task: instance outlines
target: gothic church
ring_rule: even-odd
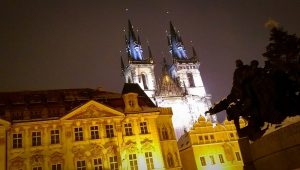
[[[185,130],[189,130],[200,115],[206,116],[203,113],[211,106],[210,95],[207,94],[199,71],[200,63],[194,48],[192,48],[193,56],[188,56],[181,37],[175,29],[170,21],[170,28],[168,36],[167,36],[169,51],[172,57],[172,63],[169,65],[164,57],[164,63],[160,77],[156,79],[154,71],[155,63],[149,46],[148,45],[149,55],[146,59],[144,55],[139,35],[136,37],[133,27],[130,21],[128,21],[128,36],[125,35],[125,39],[127,55],[127,64],[126,66],[121,56],[121,69],[126,83],[135,83],[140,85],[140,86],[152,101],[159,107],[172,107],[173,113],[173,117],[172,119],[177,139],[183,134]],[[209,118],[214,122],[216,122],[216,116]]]

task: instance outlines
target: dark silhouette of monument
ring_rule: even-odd
[[[279,126],[286,117],[291,116],[300,115],[300,39],[294,35],[290,35],[281,28],[273,27],[271,30],[270,42],[266,49],[266,51],[263,55],[266,59],[264,67],[259,67],[258,61],[253,60],[250,65],[246,65],[240,60],[236,60],[236,68],[233,77],[233,83],[231,91],[229,95],[209,109],[206,113],[215,114],[223,110],[226,110],[228,120],[234,120],[237,131],[240,137],[248,136],[250,140],[255,140],[261,137],[267,129],[267,128],[262,129],[265,123],[278,124]],[[249,122],[245,128],[239,128],[239,118],[241,117]]]

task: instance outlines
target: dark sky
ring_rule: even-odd
[[[120,56],[126,57],[123,28],[127,27],[127,20],[130,19],[135,29],[139,30],[144,50],[145,52],[148,39],[157,64],[162,64],[162,55],[170,59],[165,32],[169,27],[169,21],[172,20],[174,26],[180,31],[188,53],[191,54],[191,44],[195,47],[201,63],[200,70],[207,92],[213,95],[213,101],[217,101],[229,93],[232,81],[232,74],[235,66],[234,61],[240,57],[247,64],[253,59],[258,59],[262,65],[263,59],[261,55],[265,50],[269,36],[269,30],[264,27],[264,23],[270,18],[277,20],[290,33],[300,34],[300,0],[226,0],[164,1],[160,0],[142,1],[49,1],[22,1],[13,0],[0,3],[0,91],[38,90],[72,88],[96,88],[100,86],[106,90],[120,92],[124,82],[121,76],[120,63]],[[156,66],[156,72],[160,73],[160,66]]]

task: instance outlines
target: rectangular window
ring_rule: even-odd
[[[222,154],[219,154],[219,157],[220,163],[224,163],[224,159]]]
[[[131,123],[126,123],[125,125],[124,123],[125,131],[126,136],[132,136],[133,135]]]
[[[199,136],[198,138],[200,143],[201,142],[202,144],[203,140],[203,136]]]
[[[241,161],[241,157],[239,152],[235,152],[237,160],[240,161]]]
[[[154,169],[154,165],[153,161],[152,152],[145,152],[146,163],[147,165],[147,170],[150,170]]]
[[[62,170],[62,165],[60,164],[52,164],[51,168],[52,166],[51,170]]]
[[[217,164],[215,162],[214,156],[212,155],[208,156],[210,157],[211,165]]]
[[[232,133],[230,133],[230,137],[233,138],[234,138],[234,134]]]
[[[98,159],[94,159],[94,170],[102,170],[103,169],[102,160],[101,158],[96,158]]]
[[[81,160],[77,161],[77,170],[86,170],[86,164],[85,160]]]
[[[202,166],[206,166],[206,164],[205,157],[200,157],[200,161]]]
[[[214,135],[210,135],[211,142],[215,142],[215,138]]]
[[[109,158],[110,162],[110,170],[118,170],[119,169],[118,166],[117,156],[114,156]]]
[[[98,126],[92,126],[90,127],[91,135],[91,139],[99,139],[99,131]]]
[[[141,134],[148,134],[147,123],[145,122],[140,122],[140,126]]]
[[[82,127],[76,127],[74,130],[75,137],[75,141],[83,141],[83,132]]]
[[[204,137],[207,142],[208,140],[208,136],[206,134]]]
[[[22,148],[22,133],[16,133],[14,134],[13,135],[13,148]]]
[[[41,144],[41,132],[37,131],[39,132],[32,132],[32,146],[40,146]]]
[[[130,168],[132,170],[138,170],[138,166],[136,154],[129,154],[129,158]]]
[[[33,167],[33,169],[31,170],[42,170],[42,167]]]
[[[23,112],[19,111],[15,112],[13,112],[13,119],[16,120],[23,120]]]
[[[113,125],[106,125],[106,134],[107,138],[110,138],[114,137]]]
[[[59,136],[59,130],[55,129],[56,130],[51,130],[51,144],[59,144],[60,143]]]

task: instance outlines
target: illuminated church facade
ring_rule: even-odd
[[[80,170],[119,170],[124,169],[136,170],[141,169],[145,170],[157,169],[164,170],[168,169],[177,170],[182,169],[180,158],[172,122],[172,112],[171,108],[163,108],[155,106],[143,91],[137,84],[125,84],[123,90],[122,94],[90,89],[71,89],[40,91],[33,91],[0,93],[0,169],[7,170],[71,170],[75,169]]]
[[[155,64],[149,45],[148,47],[149,55],[146,59],[144,55],[139,35],[136,39],[136,35],[129,20],[128,27],[128,34],[125,38],[128,64],[127,63],[126,67],[121,56],[121,68],[126,83],[138,83],[152,101],[160,107],[171,107],[173,111],[173,123],[177,139],[184,134],[184,130],[189,130],[200,115],[205,116],[204,113],[208,110],[211,105],[210,96],[206,93],[204,85],[199,71],[200,63],[198,59],[194,48],[192,48],[192,57],[188,56],[181,37],[175,29],[171,22],[170,25],[170,34],[167,36],[169,51],[172,57],[172,64],[167,64],[165,57],[162,69],[161,76],[156,79],[154,71]],[[214,116],[210,119],[214,122],[216,122],[216,117]]]

